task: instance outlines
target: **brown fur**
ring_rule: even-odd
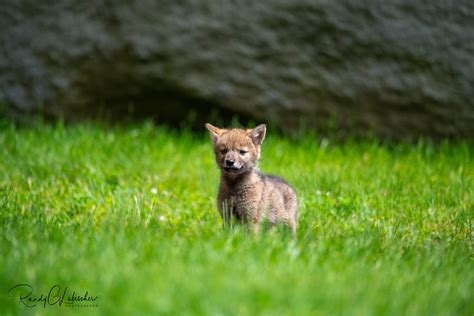
[[[253,129],[221,129],[206,123],[206,128],[210,131],[215,153],[216,162],[221,171],[220,183],[217,201],[220,213],[226,225],[233,218],[245,223],[250,223],[254,232],[258,233],[262,220],[267,219],[271,227],[281,222],[290,227],[294,235],[296,234],[298,211],[297,197],[294,189],[283,180],[277,177],[261,174],[257,166],[261,145],[265,137],[266,127],[262,124]]]

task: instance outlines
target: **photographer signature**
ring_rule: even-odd
[[[90,295],[88,291],[81,295],[75,291],[69,292],[67,286],[63,288],[59,285],[52,286],[47,293],[34,293],[33,287],[28,284],[18,284],[9,289],[8,294],[11,297],[17,297],[20,303],[27,307],[32,308],[38,305],[43,305],[43,307],[56,305],[61,306],[65,305],[69,307],[78,306],[84,307],[86,305],[90,307],[97,307],[96,301],[99,297]]]

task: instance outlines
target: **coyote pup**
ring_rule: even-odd
[[[290,227],[294,237],[296,233],[298,212],[297,196],[294,189],[286,182],[278,177],[262,174],[257,167],[257,163],[260,156],[260,148],[266,133],[266,126],[263,124],[251,129],[234,128],[230,129],[221,129],[207,123],[206,127],[210,132],[214,148],[216,161],[221,173],[219,190],[217,200],[219,211],[226,225],[234,217],[239,221],[250,224],[254,233],[258,234],[261,222],[266,219],[271,227],[281,222]]]

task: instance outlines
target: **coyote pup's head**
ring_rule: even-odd
[[[252,129],[242,129],[238,128],[228,129],[221,129],[208,123],[204,126],[210,131],[211,137],[214,147],[216,161],[220,169],[227,174],[232,175],[236,175],[244,173],[251,170],[256,166],[260,153],[260,147],[265,137],[266,131],[266,126],[262,124]]]

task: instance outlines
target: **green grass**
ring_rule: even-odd
[[[97,124],[71,126],[39,124],[29,128],[18,128],[4,121],[0,128],[0,314],[124,314],[281,315],[355,314],[474,315],[473,214],[474,163],[472,143],[430,145],[423,141],[415,145],[397,144],[379,144],[374,141],[348,141],[342,144],[308,136],[294,142],[269,133],[263,147],[261,170],[285,177],[296,188],[301,205],[298,238],[295,242],[279,231],[255,238],[238,227],[224,232],[215,205],[218,174],[208,136],[179,133],[145,124],[121,127],[102,127]],[[8,289],[19,283],[29,283],[38,296],[57,284],[68,287],[69,295],[73,290],[99,296],[94,307],[38,306],[34,308],[22,307],[17,296],[8,297]]]

